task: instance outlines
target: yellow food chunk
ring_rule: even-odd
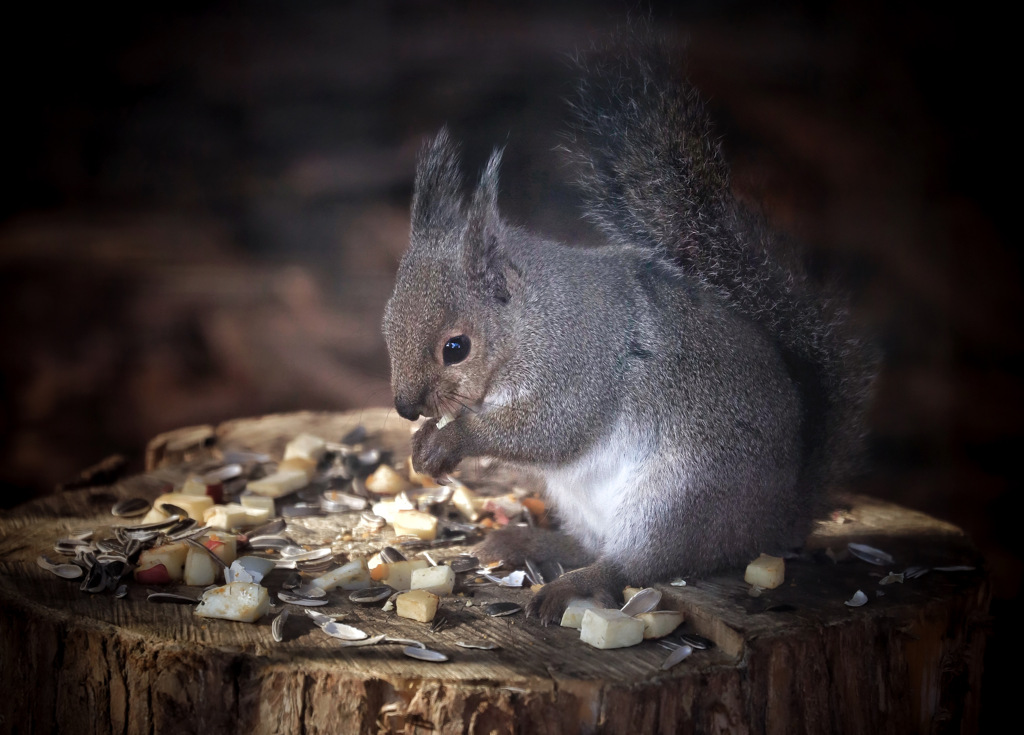
[[[766,589],[773,589],[781,585],[785,578],[784,560],[779,557],[762,554],[747,566],[744,577],[746,583]]]
[[[195,610],[195,614],[204,617],[224,619],[245,622],[254,622],[269,611],[270,601],[268,590],[259,584],[243,582],[234,582],[209,590],[204,593],[201,601]]]
[[[400,510],[394,517],[392,524],[396,535],[411,535],[423,540],[435,540],[437,533],[437,518],[431,514],[416,510]]]
[[[379,495],[396,495],[411,488],[411,484],[391,467],[385,464],[381,464],[366,479],[364,483],[365,487],[372,492]]]
[[[430,622],[436,614],[439,600],[438,596],[424,589],[410,591],[400,595],[396,599],[396,612],[398,616],[423,622]]]
[[[662,637],[671,633],[682,623],[684,617],[682,612],[671,610],[665,611],[655,611],[639,614],[634,617],[644,623],[643,638],[649,639]]]
[[[644,622],[636,618],[626,615],[617,609],[587,609],[584,614],[581,626],[581,640],[596,648],[603,649],[611,649],[631,646],[643,642]]]
[[[455,584],[455,572],[450,566],[442,565],[413,570],[410,580],[410,590],[425,589],[439,596],[451,594]]]

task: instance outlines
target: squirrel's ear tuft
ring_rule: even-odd
[[[503,151],[496,149],[491,156],[474,193],[468,212],[464,244],[466,269],[473,287],[502,302],[508,302],[509,294],[506,278],[506,263],[501,248],[501,236],[502,226],[497,206],[498,176]]]
[[[461,216],[463,204],[457,145],[451,139],[446,128],[442,128],[435,138],[425,144],[418,157],[411,216],[413,241],[434,239],[431,235],[444,237],[461,228]]]

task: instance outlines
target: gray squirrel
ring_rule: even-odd
[[[471,196],[463,196],[457,148],[444,129],[425,146],[418,161],[411,212],[411,239],[383,317],[396,409],[404,418],[430,417],[413,438],[413,465],[420,471],[442,479],[468,457],[491,457],[533,469],[543,476],[561,531],[519,527],[490,533],[477,555],[516,564],[555,557],[578,568],[539,588],[527,611],[546,623],[558,619],[569,599],[588,596],[613,606],[626,584],[644,585],[746,564],[760,554],[801,546],[813,520],[828,510],[826,491],[854,471],[863,444],[864,416],[877,360],[856,330],[840,288],[811,278],[792,244],[734,198],[727,164],[704,104],[670,46],[641,38],[632,46],[586,60],[565,148],[581,170],[587,215],[608,240],[597,248],[572,247],[545,239],[503,220],[496,205],[501,151],[494,152]]]

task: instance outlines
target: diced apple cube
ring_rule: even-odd
[[[251,508],[235,503],[216,505],[206,511],[204,515],[204,523],[209,526],[222,529],[251,528],[267,522],[271,516],[271,512],[265,509]]]
[[[364,559],[358,558],[350,561],[338,568],[327,572],[312,580],[312,585],[326,591],[338,588],[349,590],[362,589],[371,586],[372,582],[370,572]]]
[[[453,569],[446,565],[439,565],[413,570],[410,579],[410,590],[425,589],[439,596],[451,594],[455,584],[455,574]]]
[[[381,581],[396,590],[409,590],[413,571],[428,567],[428,561],[421,559],[381,564],[371,569],[371,578],[375,581]]]
[[[183,571],[189,547],[185,541],[179,541],[145,550],[140,555],[134,574],[137,581],[144,584],[164,584],[181,581],[183,577]]]
[[[195,614],[203,617],[224,619],[245,622],[254,622],[268,612],[270,607],[270,597],[267,589],[256,583],[233,582],[222,586],[211,589],[204,593],[201,601],[195,610]]]
[[[247,508],[252,509],[266,510],[268,513],[268,517],[274,517],[276,511],[275,506],[275,502],[273,498],[247,492],[240,495],[239,500],[240,504]]]
[[[309,484],[310,478],[306,472],[301,470],[281,470],[261,479],[248,482],[247,489],[252,493],[272,498],[281,497],[304,487]]]
[[[410,488],[411,484],[397,472],[387,464],[381,464],[365,480],[364,484],[367,489],[376,494],[393,496]]]
[[[314,468],[324,455],[326,450],[326,444],[324,440],[318,437],[308,434],[300,434],[291,440],[286,446],[283,460],[298,459],[303,459],[311,462]]]
[[[581,626],[581,640],[596,648],[607,649],[626,647],[638,644],[643,641],[644,625],[643,621],[627,615],[616,609],[587,609],[584,614]]]
[[[745,570],[744,581],[752,585],[766,589],[773,589],[781,585],[785,576],[784,560],[778,557],[762,554],[748,565]]]
[[[395,534],[400,536],[407,535],[414,536],[422,540],[435,540],[437,533],[437,517],[431,514],[416,510],[401,510],[395,516],[392,522]]]
[[[600,609],[600,606],[593,599],[576,598],[569,601],[560,623],[562,627],[580,628],[585,611],[589,609]]]
[[[673,610],[651,611],[634,616],[644,623],[643,637],[646,639],[659,638],[669,634],[681,624],[684,616],[681,612]]]
[[[222,568],[206,553],[189,545],[184,568],[183,580],[186,585],[197,586],[206,586],[215,582],[219,575]],[[237,555],[237,539],[233,534],[211,533],[199,541],[226,564],[230,565],[235,559]]]
[[[480,508],[482,505],[482,499],[477,496],[470,488],[461,483],[453,482],[454,487],[451,502],[462,515],[471,522],[476,522],[480,517]]]
[[[423,622],[429,622],[435,617],[439,601],[438,596],[424,589],[418,589],[401,594],[396,599],[396,612],[398,616]]]

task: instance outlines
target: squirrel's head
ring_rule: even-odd
[[[463,198],[457,151],[444,129],[422,151],[418,161],[412,206],[410,247],[400,263],[395,289],[386,307],[383,326],[391,363],[393,392],[398,413],[411,420],[421,415],[454,417],[461,412],[482,407],[496,371],[506,359],[505,348],[510,327],[509,305],[516,297],[515,272],[506,256],[507,231],[497,212],[498,171],[501,157],[499,150],[494,152],[469,202]]]

